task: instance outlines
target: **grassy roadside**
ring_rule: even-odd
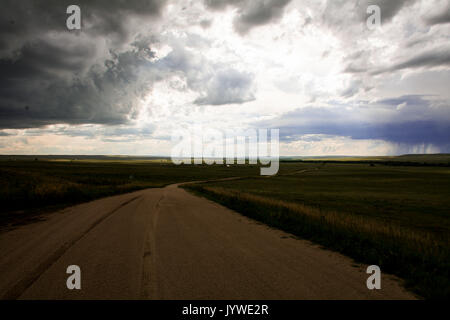
[[[269,189],[268,185],[277,185],[272,179],[261,180],[257,184],[254,179],[249,179],[248,184],[243,180],[225,183],[209,183],[184,185],[186,189],[217,202],[242,214],[271,226],[293,234],[302,238],[307,239],[353,258],[358,262],[379,265],[382,271],[394,274],[405,280],[406,287],[421,296],[428,299],[450,298],[450,253],[448,232],[429,232],[429,228],[420,229],[399,223],[386,223],[386,221],[373,216],[332,210],[331,206],[320,208],[305,204],[299,201],[277,199],[266,194],[259,195],[252,192],[247,192],[242,186],[256,185],[259,191]]]
[[[256,175],[259,171],[257,167],[248,166],[230,169],[225,166],[201,166],[185,165],[177,166],[167,162],[126,160],[120,161],[92,160],[74,161],[62,159],[49,161],[45,160],[34,161],[32,160],[0,161],[0,229],[9,229],[15,226],[40,220],[40,216],[44,213],[55,211],[65,207],[109,196],[131,192],[141,189],[163,187],[173,183],[223,178],[231,175],[246,176]]]

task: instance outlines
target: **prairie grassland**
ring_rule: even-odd
[[[187,181],[196,181],[221,178],[232,176],[249,176],[259,174],[257,166],[238,166],[231,168],[217,165],[213,166],[174,165],[164,160],[160,162],[155,160],[147,161],[84,159],[75,161],[64,159],[53,159],[36,161],[30,160],[0,161],[0,228],[7,228],[15,225],[34,221],[44,212],[53,211],[67,206],[104,197],[148,188],[163,187],[169,184]]]
[[[387,163],[393,165],[398,164],[413,165],[417,166],[420,165],[431,166],[435,165],[446,166],[450,166],[450,154],[406,154],[408,155],[394,156],[355,156],[351,157],[347,156],[342,156],[308,157],[284,157],[285,161],[312,161],[316,162],[325,161],[329,162],[331,161],[335,162],[350,163],[348,162],[360,163],[364,162],[369,163]]]
[[[187,189],[220,203],[249,217],[274,227],[340,252],[362,263],[379,265],[382,271],[395,274],[404,279],[406,286],[424,298],[450,298],[450,218],[449,207],[450,173],[448,168],[422,168],[357,165],[351,164],[327,164],[314,170],[292,175],[282,175],[271,178],[251,178],[238,180],[185,185]]]

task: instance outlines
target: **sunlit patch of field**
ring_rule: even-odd
[[[402,162],[414,164],[424,164],[433,165],[437,164],[446,165],[450,165],[450,154],[415,154],[411,155],[391,156],[375,156],[377,157],[369,156],[333,156],[311,157],[288,157],[284,160],[291,161],[314,161],[318,162],[322,161],[345,162],[371,162],[376,163],[389,162],[400,163]]]

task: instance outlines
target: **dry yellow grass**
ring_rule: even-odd
[[[450,298],[450,263],[449,238],[448,234],[433,233],[433,230],[419,230],[406,226],[402,226],[392,221],[385,221],[377,217],[354,213],[335,211],[308,206],[298,202],[292,202],[231,189],[203,184],[186,185],[186,187],[245,215],[273,227],[278,228],[302,238],[307,239],[353,258],[359,262],[378,265],[385,272],[394,274],[404,279],[407,287],[423,297],[433,299]]]
[[[374,238],[389,239],[395,242],[401,242],[416,250],[425,256],[439,254],[442,247],[448,245],[448,239],[443,239],[439,238],[434,234],[388,223],[366,216],[339,212],[328,210],[323,210],[298,203],[290,202],[231,190],[219,187],[211,187],[203,186],[202,189],[209,193],[228,198],[235,198],[242,201],[258,204],[266,207],[286,209],[290,212],[305,216],[318,222],[331,227],[331,229],[340,230],[352,233],[370,235]]]

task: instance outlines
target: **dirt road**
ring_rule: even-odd
[[[306,241],[295,239],[288,234],[261,225],[215,203],[192,195],[174,185],[165,188],[145,190],[99,200],[76,206],[48,216],[45,221],[22,226],[14,230],[0,234],[0,298],[5,299],[413,299],[413,295],[405,291],[394,278],[383,274],[380,290],[367,290],[365,266],[355,266],[351,260],[336,253],[322,249]],[[66,286],[67,277],[66,270],[69,265],[78,265],[81,269],[81,290],[68,290]]]

